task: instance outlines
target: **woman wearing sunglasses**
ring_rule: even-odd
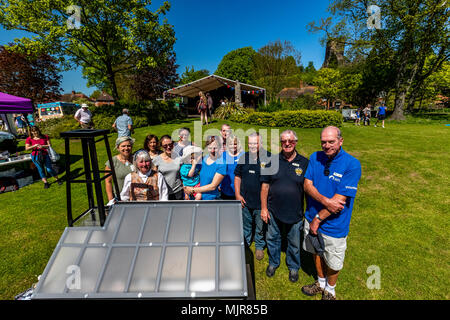
[[[163,175],[167,183],[169,191],[169,200],[184,200],[184,195],[182,182],[180,174],[181,158],[176,156],[173,151],[174,143],[169,135],[165,135],[161,137],[160,142],[163,152],[159,155],[153,159],[153,164],[158,167],[158,171]]]

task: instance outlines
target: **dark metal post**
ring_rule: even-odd
[[[66,178],[66,194],[67,210],[67,214],[68,224],[71,228],[73,225],[72,209],[71,204],[71,188],[70,181],[71,183],[70,172],[70,141],[66,137],[65,142],[65,156]]]
[[[94,198],[92,186],[92,181],[90,165],[90,158],[89,151],[90,145],[89,147],[88,142],[85,138],[81,140],[82,147],[84,166],[86,182],[87,193],[88,197],[88,201],[89,209],[93,209],[95,207],[94,202]],[[95,220],[95,214],[92,214],[93,219]]]
[[[91,137],[88,141],[90,152],[93,174],[93,178],[95,190],[97,201],[97,206],[100,219],[100,223],[102,227],[106,219],[105,209],[104,204],[102,188],[101,181],[99,173],[99,169],[95,144],[95,139]]]
[[[112,156],[108,139],[107,135],[105,134],[104,136],[105,144],[109,161],[110,161],[110,168],[112,168],[112,175],[114,186],[116,192],[116,196],[119,201],[121,200],[120,195],[121,190],[119,190],[118,182],[117,181],[117,177],[115,171],[114,165],[112,160]]]

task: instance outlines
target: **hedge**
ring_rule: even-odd
[[[238,116],[232,116],[228,119],[231,121],[269,127],[284,127],[307,128],[322,128],[328,126],[334,126],[341,127],[343,120],[342,114],[335,111],[311,110],[299,110],[297,111],[263,112],[255,112]]]

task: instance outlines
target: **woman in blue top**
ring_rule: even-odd
[[[239,158],[243,153],[241,145],[238,137],[232,135],[228,137],[227,142],[226,149],[222,156],[223,160],[227,167],[226,174],[221,184],[221,198],[225,200],[235,200],[234,176],[234,171],[238,163]]]
[[[190,187],[188,186],[184,188],[187,194],[200,193],[202,194],[202,200],[216,200],[220,199],[220,193],[218,189],[220,184],[226,175],[226,164],[224,163],[219,151],[221,144],[220,138],[216,136],[211,136],[207,138],[206,144],[209,154],[204,157],[202,161],[202,168],[200,172],[200,187]]]

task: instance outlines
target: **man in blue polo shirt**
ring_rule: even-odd
[[[270,156],[270,152],[263,150],[261,147],[260,137],[258,131],[249,135],[248,140],[248,151],[244,155],[240,157],[237,165],[234,171],[234,178],[235,198],[240,201],[242,206],[243,228],[244,238],[248,246],[250,246],[254,235],[255,247],[255,256],[257,260],[262,260],[264,256],[264,248],[266,244],[264,237],[263,222],[261,219],[261,207],[260,192],[261,188],[260,175],[261,167],[264,167]],[[255,231],[253,235],[253,222],[255,225]]]
[[[269,167],[272,168],[278,160],[278,170],[269,175],[265,174],[267,168],[261,171],[261,218],[268,226],[266,238],[269,260],[269,264],[266,270],[266,274],[269,278],[273,276],[280,263],[280,258],[283,228],[287,237],[286,262],[289,272],[289,280],[295,283],[298,279],[298,271],[300,267],[300,233],[303,225],[304,195],[303,187],[304,177],[308,164],[308,160],[304,157],[297,153],[295,148],[297,144],[297,135],[291,130],[286,130],[281,135],[281,142],[282,152],[278,155],[272,157]]]
[[[308,168],[305,175],[304,189],[307,194],[307,208],[305,214],[304,236],[303,249],[312,253],[319,280],[310,285],[302,287],[302,292],[311,296],[322,292],[322,300],[336,300],[335,287],[339,272],[343,267],[346,247],[346,243],[353,206],[357,190],[357,186],[361,176],[361,166],[359,160],[350,155],[342,149],[343,139],[338,127],[326,127],[321,134],[321,141],[322,151],[313,153],[310,158]],[[322,251],[319,255],[313,243],[314,236],[324,241]]]
[[[386,108],[383,102],[379,107],[377,111],[377,120],[375,124],[374,123],[374,127],[377,127],[378,121],[382,120],[382,128],[384,128],[384,124],[386,117]]]

